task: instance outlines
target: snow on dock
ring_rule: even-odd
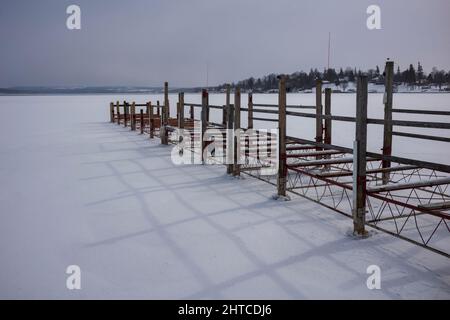
[[[450,270],[447,258],[378,231],[366,240],[356,240],[349,236],[349,220],[308,200],[297,197],[288,202],[271,200],[271,196],[276,192],[273,186],[252,178],[236,179],[226,176],[223,166],[175,166],[170,160],[171,146],[161,146],[159,142],[106,122],[104,106],[118,98],[109,96],[43,96],[39,97],[0,97],[3,119],[0,129],[0,262],[0,298],[284,298],[291,299],[324,298],[395,298],[450,299]],[[67,290],[65,269],[70,265],[79,265],[82,272],[82,290]],[[366,268],[374,264],[381,268],[381,290],[368,290]]]

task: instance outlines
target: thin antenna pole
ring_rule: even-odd
[[[207,61],[206,66],[206,88],[208,88],[209,82],[209,65]]]
[[[327,70],[331,69],[330,68],[330,58],[331,42],[331,32],[329,32],[328,47],[328,65]]]

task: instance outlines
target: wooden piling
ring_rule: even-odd
[[[207,112],[208,106],[208,93],[206,89],[202,89],[202,99],[201,120],[201,144],[202,160],[202,164],[204,164],[206,159],[205,160],[204,154],[205,156],[206,145],[205,136],[208,125],[208,118],[207,120],[208,114],[207,115],[208,111]]]
[[[241,144],[240,138],[241,136],[240,132],[241,126],[241,95],[240,88],[235,88],[234,107],[234,157],[233,176],[239,176],[240,172]]]
[[[143,134],[144,134],[144,110],[142,109],[140,109],[140,133]]]
[[[120,104],[118,100],[116,103],[116,108],[117,120],[117,124],[120,125]]]
[[[234,160],[234,109],[234,105],[228,104],[227,109],[227,136],[226,134],[227,139],[226,143],[227,149],[226,153],[227,155],[227,174],[233,174]]]
[[[178,112],[178,128],[180,129],[184,129],[184,125],[185,121],[184,116],[184,93],[182,92],[179,93],[178,102],[179,107]]]
[[[317,81],[316,79],[316,134],[315,141],[319,143],[323,143],[323,121],[321,117],[323,113],[322,102],[322,81],[318,79]],[[319,147],[316,148],[317,151],[321,151],[323,149]],[[316,157],[317,160],[321,159],[321,155]]]
[[[124,102],[124,127],[127,127],[128,115],[128,104],[125,100]]]
[[[324,130],[325,132],[324,143],[327,144],[331,145],[332,143],[332,119],[331,119],[326,118],[324,122],[325,122],[325,126]],[[327,116],[331,116],[331,95],[332,91],[331,88],[326,88],[325,91],[325,115]],[[325,156],[326,160],[331,158],[330,154]],[[330,165],[327,165],[326,168],[329,169]]]
[[[384,128],[383,143],[383,147],[382,151],[384,156],[391,156],[392,152],[392,138],[393,126],[390,122],[392,119],[393,97],[393,87],[394,65],[394,61],[387,61],[385,68],[385,93],[384,102],[385,106],[384,115]],[[390,179],[390,171],[382,172],[382,180],[383,184],[387,184]],[[391,161],[387,160],[382,160],[382,168],[389,168],[391,165]]]
[[[368,93],[368,83],[367,76],[361,74],[357,79],[356,121],[356,130],[353,154],[354,160],[353,167],[353,214],[354,234],[359,235],[365,235],[366,207],[366,163],[367,141],[367,115]]]
[[[160,128],[160,132],[161,144],[168,145],[168,133],[167,128],[169,116],[170,115],[169,111],[170,105],[169,107],[168,90],[168,82],[164,82],[164,100],[163,109],[161,113],[161,118],[162,122]]]
[[[132,102],[131,106],[130,110],[131,108],[131,130],[134,131],[136,130],[136,115],[135,102]]]
[[[194,111],[194,107],[192,104],[190,107],[190,119],[192,120],[196,119],[194,118],[195,114]]]
[[[248,124],[247,128],[249,129],[253,129],[253,99],[251,91],[249,94],[248,92]]]
[[[228,107],[230,104],[230,86],[228,83],[226,86],[226,101],[225,106],[222,112],[222,125],[226,128],[227,123],[228,119],[227,113],[228,109]]]
[[[148,108],[149,126],[149,135],[150,139],[153,139],[154,137],[154,122],[153,107],[151,103],[152,102],[148,102]]]
[[[278,197],[286,197],[287,172],[286,149],[286,78],[283,74],[279,79],[278,107],[278,168],[277,189],[277,193]]]
[[[167,122],[170,117],[170,108],[168,94],[169,94],[168,89],[168,82],[165,82],[164,85],[164,105],[166,106],[165,110],[166,112],[166,116]]]
[[[161,110],[160,106],[160,102],[161,101],[157,100],[157,116],[160,117],[161,115],[160,108]]]
[[[114,105],[111,101],[110,106],[110,122],[113,123],[114,123]]]
[[[209,98],[209,94],[207,90],[206,93],[207,91],[206,100],[206,120],[209,125],[210,119],[210,115]]]

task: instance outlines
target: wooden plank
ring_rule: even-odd
[[[421,181],[404,183],[392,184],[384,185],[371,187],[367,189],[367,192],[371,193],[375,193],[391,191],[395,191],[409,189],[424,187],[431,187],[441,185],[450,184],[450,178],[440,178],[442,179],[426,180]]]
[[[339,154],[343,154],[344,152],[336,150],[325,150],[323,151],[307,152],[291,154],[287,154],[287,158],[300,158],[304,157],[321,156],[327,156],[329,157],[325,159],[330,159],[330,157],[328,156]]]
[[[446,210],[450,209],[450,201],[447,201],[445,202],[434,203],[422,204],[417,207],[431,210]]]
[[[387,171],[392,172],[404,171],[417,169],[417,167],[415,166],[398,166],[396,167],[384,168],[367,170],[366,173],[368,175],[385,172]],[[323,173],[319,175],[324,178],[331,177],[342,177],[351,176],[354,174],[351,172],[331,172],[327,173]]]
[[[413,138],[418,139],[435,141],[446,142],[450,142],[450,138],[444,137],[432,136],[428,135],[416,134],[403,132],[399,132],[393,131],[391,135],[398,136]]]
[[[308,161],[304,161],[299,163],[291,164],[287,165],[292,168],[298,167],[319,166],[329,165],[338,164],[342,164],[353,163],[355,158],[351,157],[345,157],[345,158],[325,159]]]
[[[399,109],[395,108],[397,109],[392,109],[392,112],[395,113],[407,113],[412,114],[431,115],[439,115],[450,116],[450,111],[441,111],[429,110],[409,109]]]

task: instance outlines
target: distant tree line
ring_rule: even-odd
[[[355,77],[363,72],[359,69],[347,67],[345,70],[341,68],[338,70],[332,68],[321,71],[317,69],[312,69],[308,72],[300,71],[289,75],[287,82],[287,87],[292,90],[307,90],[313,88],[317,79],[335,84],[342,87],[344,91],[350,82],[355,82]],[[439,70],[434,66],[429,74],[425,73],[422,66],[419,61],[416,68],[411,63],[406,70],[402,71],[399,65],[394,75],[394,83],[398,85],[403,84],[410,86],[419,86],[432,85],[437,86],[441,89],[442,85],[450,83],[450,71]],[[243,91],[265,92],[278,89],[278,74],[273,73],[261,78],[249,78],[230,85],[233,87],[240,87]],[[364,71],[368,76],[369,82],[379,84],[384,84],[384,74],[377,65],[376,68]],[[218,90],[225,90],[226,83],[215,88]]]

